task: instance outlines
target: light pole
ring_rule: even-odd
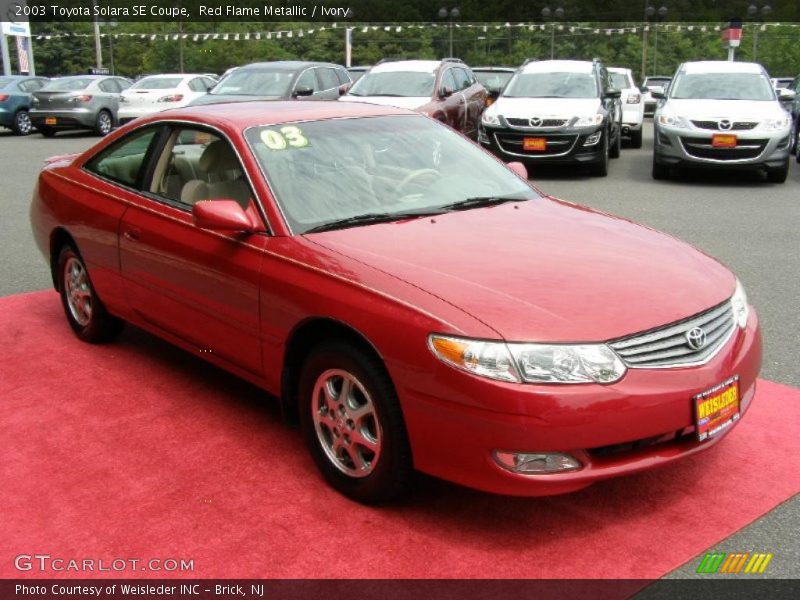
[[[563,20],[565,13],[564,9],[561,7],[556,8],[555,10],[551,10],[549,6],[545,6],[541,12],[542,17],[545,21],[556,20]],[[553,21],[551,24],[551,34],[550,55],[551,61],[554,57],[554,51],[555,31],[556,25]]]
[[[662,6],[657,9],[652,6],[648,6],[646,10],[646,15],[648,20],[654,16],[656,16],[654,43],[654,52],[653,75],[656,75],[658,71],[657,67],[658,53],[658,22],[662,21],[666,16],[668,12],[667,6]]]
[[[760,23],[771,13],[772,9],[769,3],[759,7],[757,4],[750,4],[747,10],[748,17],[754,21],[754,23]],[[758,51],[758,44],[759,26],[754,24],[753,41],[752,61],[757,63]]]
[[[115,75],[114,49],[113,44],[113,39],[114,35],[110,30],[118,26],[118,21],[109,21],[107,22],[100,22],[109,28],[109,32],[107,34],[109,42],[110,75]]]
[[[445,7],[441,7],[438,13],[439,19],[448,19],[449,33],[449,56],[452,57],[454,53],[453,48],[453,33],[454,21],[460,17],[460,10],[457,6],[449,10]]]
[[[96,14],[94,15],[93,22],[93,28],[95,43],[96,64],[96,68],[98,71],[103,68],[102,47],[100,35],[100,23]],[[97,0],[92,0],[93,10],[94,14],[97,10]]]

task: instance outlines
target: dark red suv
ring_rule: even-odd
[[[401,107],[415,110],[441,121],[470,137],[476,138],[481,114],[489,93],[476,79],[470,68],[459,59],[446,58],[441,60],[384,60],[375,65],[353,85],[348,94],[340,98],[341,101],[364,102]]]

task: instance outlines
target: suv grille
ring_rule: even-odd
[[[741,121],[743,122],[732,122],[730,128],[724,131],[732,131],[753,130],[758,124],[758,122]],[[719,126],[719,120],[693,120],[692,123],[699,128],[711,130],[722,130]]]
[[[536,118],[535,117],[530,119],[518,118],[507,118],[506,120],[509,125],[516,127],[536,128],[559,127],[566,125],[568,121],[567,119],[541,119],[540,123],[536,125],[531,124],[531,120]]]
[[[768,144],[768,140],[764,139],[754,139],[740,140],[736,147],[730,148],[713,147],[711,138],[699,137],[681,137],[680,139],[686,152],[691,156],[698,158],[718,160],[724,161],[729,160],[733,161],[757,158],[764,150]]]
[[[689,318],[666,326],[610,342],[609,345],[629,367],[664,367],[687,364],[697,364],[707,361],[727,341],[735,326],[732,308],[728,300],[720,305]],[[687,332],[699,327],[705,334],[705,344],[698,349],[690,345]]]
[[[515,133],[497,132],[495,135],[496,142],[501,149],[506,152],[533,158],[538,157],[559,156],[567,154],[572,150],[578,138],[578,135],[573,135],[549,133],[535,134],[533,135],[546,139],[546,150],[538,152],[525,151],[523,148],[525,137],[530,137],[531,134],[524,135],[520,133]]]

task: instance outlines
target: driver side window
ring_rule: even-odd
[[[453,74],[453,69],[449,69],[444,72],[441,80],[440,89],[440,93],[444,93],[445,89],[449,89],[451,92],[455,92],[457,89],[456,83]]]
[[[315,92],[317,88],[316,81],[316,77],[314,73],[314,69],[308,69],[299,77],[297,81],[295,86],[295,90],[302,88],[307,88]]]

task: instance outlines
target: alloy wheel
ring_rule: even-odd
[[[63,279],[65,287],[67,304],[72,316],[78,324],[85,327],[91,320],[92,314],[92,294],[86,270],[80,261],[73,257],[69,257],[64,265],[64,275]]]

